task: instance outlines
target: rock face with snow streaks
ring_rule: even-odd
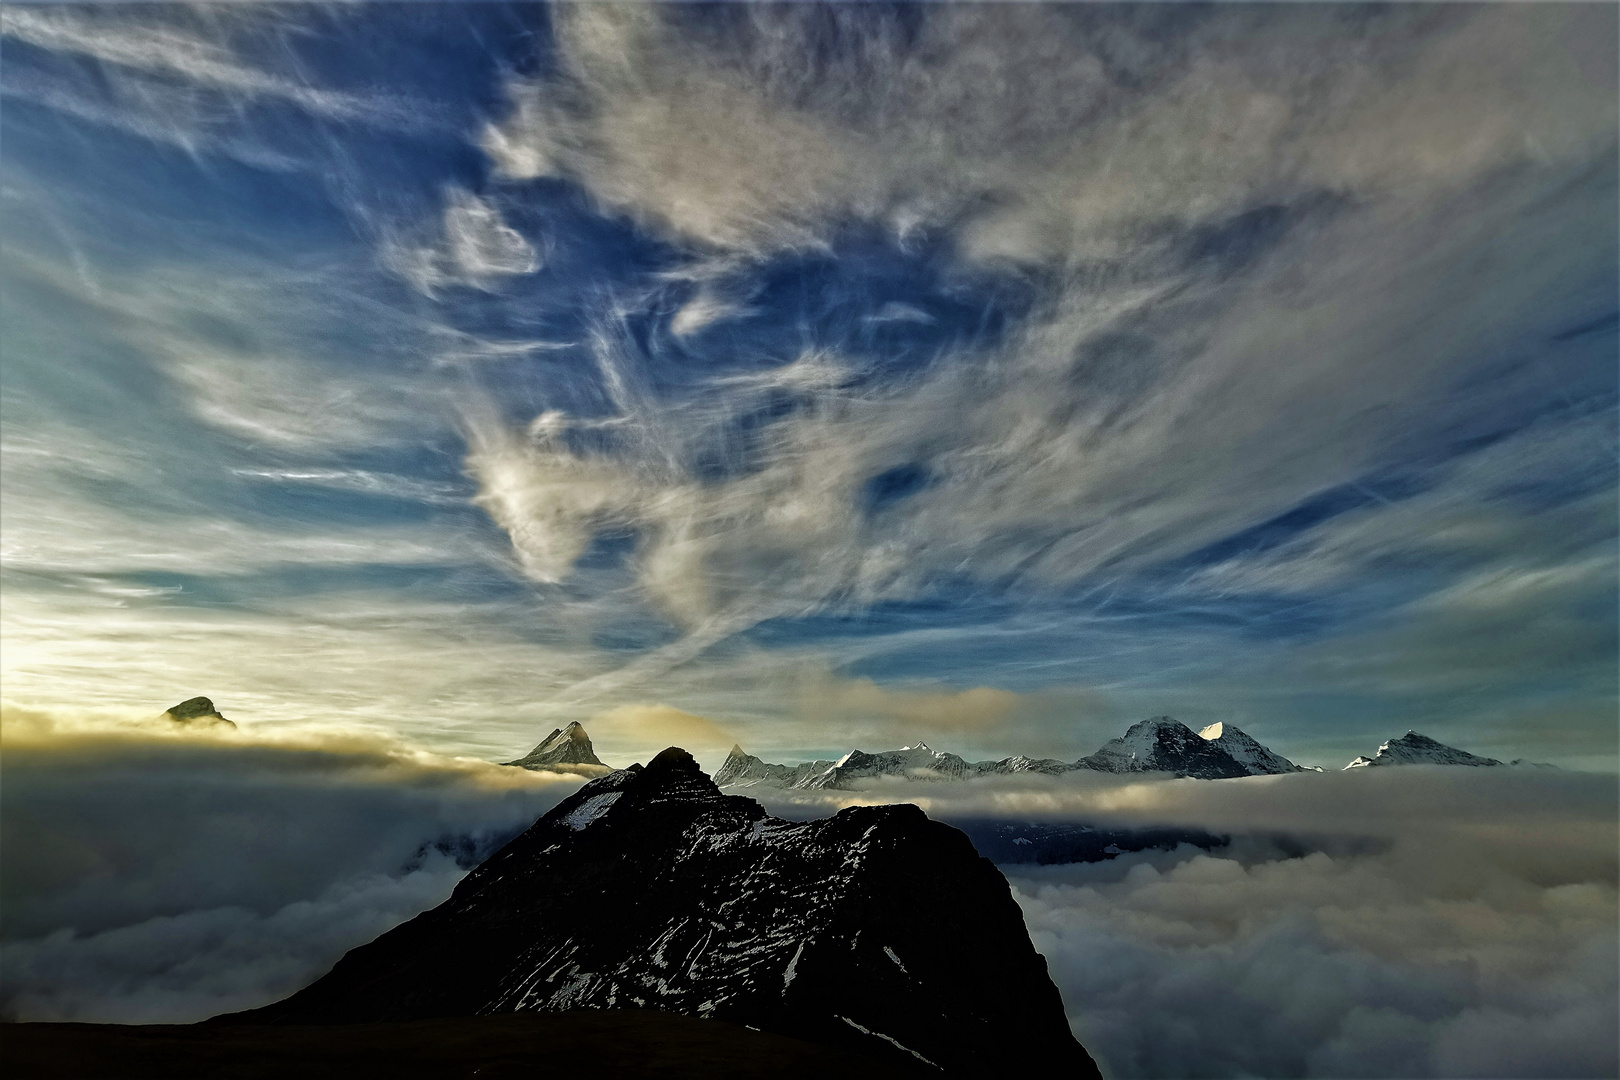
[[[1409,731],[1406,735],[1382,744],[1373,758],[1359,757],[1346,766],[1344,770],[1373,766],[1421,764],[1426,765],[1500,766],[1504,763],[1495,759],[1478,756],[1446,745],[1414,731]]]
[[[791,766],[768,763],[743,751],[740,746],[734,745],[726,760],[714,776],[715,783],[722,788],[743,788],[759,786],[796,787],[818,776],[834,765],[833,761],[825,760],[808,761]]]
[[[633,766],[585,785],[463,880],[448,901],[351,952],[318,982],[283,1002],[233,1019],[285,1023],[354,1023],[507,1012],[644,1007],[718,1019],[847,1049],[905,1070],[979,1076],[1003,1073],[1097,1077],[1095,1066],[1070,1033],[1058,992],[1033,947],[1004,877],[959,832],[906,805],[849,808],[830,818],[800,823],[771,818],[750,798],[723,795],[686,752],[671,747],[644,768]]]
[[[1093,754],[1071,763],[1049,758],[1036,759],[1020,755],[989,761],[969,762],[954,754],[937,751],[921,743],[898,750],[875,753],[853,750],[836,762],[818,761],[791,766],[768,763],[735,747],[714,779],[723,788],[762,787],[861,789],[869,781],[884,777],[934,781],[1026,773],[1057,775],[1076,770],[1122,773],[1166,773],[1180,777],[1220,779],[1322,770],[1298,766],[1230,724],[1214,723],[1200,733],[1165,715],[1133,725],[1124,736],[1110,741]]]
[[[922,743],[897,750],[873,753],[853,749],[826,770],[795,785],[807,789],[848,789],[858,781],[883,776],[901,776],[916,779],[961,779],[973,772],[973,767],[958,755],[936,751]]]
[[[1164,772],[1180,776],[1207,779],[1221,779],[1251,775],[1250,770],[1214,741],[1202,737],[1184,724],[1167,716],[1158,716],[1135,724],[1121,737],[1111,740],[1094,753],[1076,762],[1076,767],[1112,773]]]

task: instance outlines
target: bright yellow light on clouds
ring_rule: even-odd
[[[664,704],[635,703],[623,705],[594,715],[584,724],[593,739],[615,746],[634,747],[651,754],[672,744],[694,752],[709,750],[727,750],[736,741],[732,733],[711,719]]]
[[[801,710],[817,717],[830,716],[872,718],[926,733],[974,732],[994,727],[1005,721],[1024,700],[1018,693],[987,686],[958,690],[895,689],[883,686],[868,678],[846,680],[829,676],[808,680],[801,690]]]
[[[436,775],[449,782],[497,790],[534,788],[560,782],[578,785],[587,778],[578,775],[512,768],[472,757],[434,753],[383,729],[350,723],[313,721],[272,727],[184,724],[131,710],[45,711],[3,702],[0,706],[0,746],[6,754],[93,752],[120,745],[136,750],[142,746],[179,744],[251,752],[258,750],[308,753],[307,766],[312,773],[336,767],[376,773],[379,779]]]

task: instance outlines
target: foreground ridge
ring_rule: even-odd
[[[1019,1069],[1056,1069],[1066,1076],[1096,1077],[1095,1067],[1068,1028],[1061,999],[1033,945],[1006,881],[963,835],[908,804],[849,808],[830,818],[800,823],[774,819],[748,798],[724,795],[685,751],[670,747],[654,759],[588,783],[463,880],[448,901],[346,955],[326,977],[281,1003],[221,1022],[365,1023],[498,1013],[641,1007],[722,1020],[848,1050],[905,1070],[979,1076]]]

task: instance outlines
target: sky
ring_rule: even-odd
[[[974,759],[1020,753],[1074,760],[1147,715],[1236,724],[1297,762],[1335,768],[1411,728],[1479,754],[1614,773],[1617,753],[1617,14],[1613,5],[1143,6],[140,5],[6,7],[0,80],[0,428],[0,693],[17,709],[146,716],[197,693],[266,734],[326,724],[454,757],[506,761],[569,720],[582,720],[611,765],[681,743],[712,768],[734,742],[777,762],[925,741]]]

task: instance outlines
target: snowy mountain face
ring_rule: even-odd
[[[1053,759],[1034,759],[1022,755],[991,761],[975,762],[971,767],[975,775],[1000,775],[1030,772],[1053,775],[1069,771],[1073,768],[1067,763]]]
[[[834,765],[833,761],[821,760],[804,762],[794,766],[771,764],[744,752],[740,746],[734,745],[726,760],[713,777],[718,786],[728,788],[746,788],[759,786],[796,787],[821,774]]]
[[[504,764],[536,770],[542,770],[556,766],[586,766],[607,767],[596,757],[590,738],[579,723],[575,722],[562,729],[556,729],[524,757]]]
[[[1200,730],[1200,737],[1223,750],[1248,771],[1249,775],[1284,774],[1294,772],[1311,771],[1297,765],[1266,747],[1233,725],[1222,723],[1217,723]]]
[[[1060,997],[1030,939],[1006,881],[964,835],[910,805],[852,807],[826,819],[795,823],[771,817],[751,798],[724,795],[685,752],[671,747],[644,768],[635,765],[584,785],[463,880],[448,901],[346,955],[328,975],[287,1000],[229,1021],[273,1023],[362,1023],[495,1013],[644,1008],[718,1019],[842,1048],[891,1066],[896,1074],[1099,1076],[1070,1031]]]
[[[882,776],[899,776],[925,780],[962,779],[971,774],[972,766],[957,755],[935,751],[924,743],[898,750],[871,754],[858,750],[851,751],[827,769],[795,785],[807,789],[848,789],[860,781]]]
[[[1451,765],[1480,767],[1491,766],[1503,766],[1503,762],[1491,758],[1481,757],[1449,746],[1410,730],[1406,735],[1382,744],[1373,758],[1359,757],[1345,767],[1345,771],[1355,768],[1390,765]]]
[[[1078,760],[1076,767],[1112,773],[1165,772],[1178,776],[1211,779],[1231,778],[1252,775],[1251,771],[1215,742],[1202,737],[1184,724],[1167,716],[1159,716],[1134,724],[1123,736],[1110,741],[1093,754]]]
[[[773,786],[809,789],[855,789],[864,781],[886,776],[928,780],[960,780],[983,776],[1028,773],[1055,775],[1079,769],[1116,773],[1161,772],[1183,777],[1213,779],[1310,771],[1275,753],[1232,725],[1215,723],[1199,734],[1171,717],[1156,717],[1132,726],[1125,735],[1104,745],[1096,753],[1071,764],[1054,759],[1034,759],[1021,755],[990,761],[968,762],[957,755],[936,751],[924,744],[881,753],[852,751],[836,762],[808,762],[797,766],[771,765],[736,748],[716,776],[717,784],[726,788]]]

